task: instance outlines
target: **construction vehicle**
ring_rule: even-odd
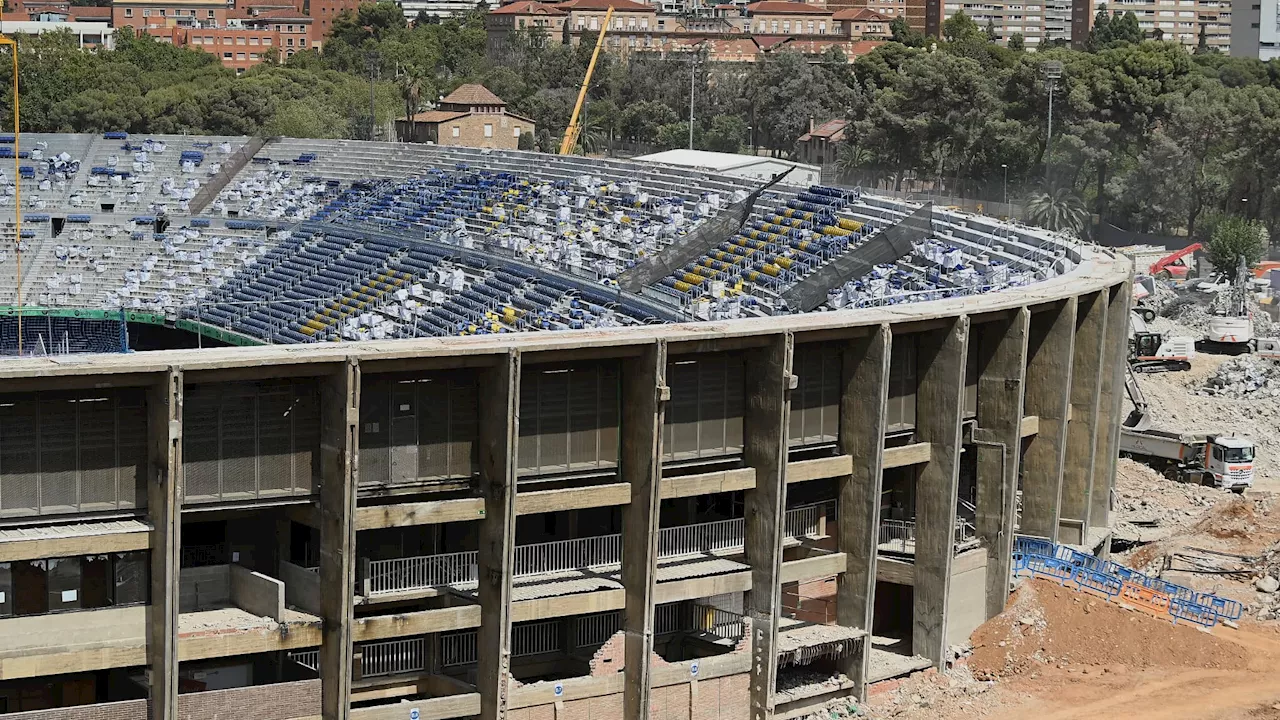
[[[1207,351],[1214,351],[1225,354],[1237,354],[1251,352],[1253,339],[1252,320],[1248,302],[1250,278],[1244,256],[1239,256],[1236,276],[1227,287],[1220,291],[1214,305],[1214,313],[1210,318],[1203,348]]]
[[[589,64],[559,150],[559,155],[568,155],[573,153],[578,141],[582,128],[580,116],[599,55],[603,46],[605,37],[609,29],[614,7],[609,5],[603,20]]]
[[[1195,342],[1193,338],[1184,336],[1175,336],[1166,338],[1160,333],[1152,332],[1147,329],[1147,314],[1134,307],[1130,328],[1128,361],[1133,371],[1141,373],[1151,373],[1189,370],[1195,354]]]
[[[1186,260],[1188,256],[1202,249],[1202,243],[1193,243],[1158,260],[1149,267],[1148,274],[1161,280],[1176,279],[1187,279],[1190,275],[1190,268]]]
[[[1210,485],[1242,493],[1253,484],[1255,446],[1251,439],[1239,436],[1198,433],[1177,433],[1151,428],[1150,408],[1131,369],[1126,368],[1125,387],[1134,408],[1122,423],[1119,444],[1119,455],[1136,459],[1154,468],[1171,480]]]

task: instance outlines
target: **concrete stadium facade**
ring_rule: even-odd
[[[33,437],[40,450],[0,452],[0,564],[13,608],[0,601],[0,693],[15,718],[414,718],[792,718],[839,696],[860,696],[879,678],[872,634],[897,633],[896,672],[948,664],[948,648],[1002,608],[1008,594],[1011,545],[1016,532],[1098,549],[1108,544],[1130,299],[1131,263],[1104,251],[1087,249],[1072,272],[1025,287],[937,302],[767,318],[588,331],[15,359],[0,364],[0,436]],[[837,679],[819,690],[779,693],[780,677],[804,665]],[[836,629],[819,637],[796,632],[813,624]],[[19,711],[22,697],[50,708]]]

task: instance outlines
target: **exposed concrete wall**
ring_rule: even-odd
[[[958,568],[951,579],[947,604],[947,645],[963,644],[977,627],[987,620],[986,611],[987,578],[988,566],[983,562],[974,567]]]
[[[1126,282],[1110,289],[1108,302],[1107,337],[1100,396],[1101,418],[1095,429],[1097,446],[1090,490],[1091,505],[1090,524],[1095,527],[1106,527],[1110,525],[1111,507],[1111,491],[1114,486],[1122,408],[1124,403],[1124,374],[1127,361],[1127,340],[1131,316],[1130,310],[1132,283]]]
[[[188,613],[223,606],[232,603],[230,565],[215,565],[182,569],[179,586],[180,591],[179,600],[180,613]]]
[[[360,405],[360,367],[355,361],[345,361],[320,380],[320,472],[321,478],[319,508],[321,538],[319,579],[322,587],[328,590],[320,596],[323,625],[323,642],[320,649],[320,673],[322,681],[322,715],[324,720],[346,720],[349,716],[353,660],[352,629],[354,624],[355,540],[355,517],[358,458],[358,413]]]
[[[756,487],[745,492],[745,553],[751,569],[751,591],[748,595],[744,614],[751,620],[752,646],[750,713],[752,720],[772,719],[776,685],[777,629],[781,603],[783,526],[786,497],[787,438],[790,413],[790,393],[795,381],[792,371],[794,337],[788,333],[770,337],[766,347],[747,351],[745,361],[744,462],[756,471]]]
[[[883,471],[884,437],[887,420],[892,334],[888,325],[882,325],[867,336],[850,341],[844,348],[840,408],[839,451],[852,456],[851,473],[838,480],[838,526],[835,531],[839,550],[846,555],[847,569],[837,582],[837,617],[840,625],[871,631]],[[843,664],[842,671],[859,686],[859,696],[864,698],[870,658],[869,643],[862,643],[862,652],[850,656]]]
[[[622,578],[626,594],[626,606],[623,613],[625,662],[629,668],[624,696],[623,720],[645,720],[650,717],[650,667],[654,646],[654,593],[656,584],[660,511],[662,432],[665,404],[670,398],[670,391],[665,382],[667,355],[665,341],[650,346],[637,358],[623,360],[620,472],[630,491],[630,500],[623,512]]]
[[[1094,467],[1101,388],[1101,371],[1104,354],[1108,313],[1108,292],[1104,291],[1080,296],[1078,301],[1070,395],[1070,418],[1068,423],[1062,485],[1059,532],[1060,540],[1072,544],[1084,543],[1091,509],[1090,490]]]
[[[481,521],[480,544],[478,551],[478,588],[481,622],[477,638],[478,662],[476,685],[480,695],[480,720],[501,720],[505,718],[511,690],[512,571],[514,567],[516,478],[519,426],[518,408],[520,395],[521,355],[516,350],[498,358],[497,364],[482,371],[478,421],[480,489],[485,505],[485,518]]]
[[[1021,411],[1023,404],[1030,312],[1024,308],[1007,318],[977,326],[972,341],[978,341],[978,424],[973,433],[977,458],[976,534],[986,548],[988,556],[987,588],[985,606],[986,617],[993,617],[1001,612],[1008,597],[1022,439]]]
[[[285,586],[282,581],[249,570],[238,565],[230,565],[229,569],[231,598],[235,605],[251,613],[279,621],[283,619],[285,606]]]
[[[298,608],[305,612],[317,615],[321,615],[320,590],[320,575],[283,560],[280,564],[281,572],[281,579],[285,587],[285,599],[287,604]]]
[[[922,333],[919,338],[918,406],[929,411],[917,413],[916,434],[918,439],[932,445],[931,460],[918,472],[916,488],[916,532],[912,643],[914,653],[929,659],[940,669],[945,668],[947,639],[947,606],[955,541],[954,523],[957,513],[961,427],[969,330],[968,316],[949,319],[942,329]]]
[[[178,680],[178,659],[177,636],[180,596],[181,505],[184,493],[182,454],[183,388],[184,377],[180,369],[170,367],[147,386],[148,514],[153,527],[150,576],[151,602],[147,623],[147,664],[151,673],[150,694],[150,717],[154,720],[175,720],[177,712]]]
[[[1032,315],[1029,334],[1024,414],[1039,416],[1038,433],[1027,441],[1023,459],[1021,533],[1056,540],[1059,526],[1063,466],[1065,460],[1067,423],[1072,370],[1077,305],[1075,296],[1063,301],[1056,307]]]

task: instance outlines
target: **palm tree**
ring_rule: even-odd
[[[420,103],[422,87],[422,78],[415,68],[406,68],[397,79],[400,92],[405,103],[406,111],[406,119],[408,126],[408,139],[412,140],[416,135],[416,123],[414,118]]]
[[[1058,187],[1034,193],[1028,199],[1025,206],[1026,217],[1032,223],[1053,231],[1081,233],[1089,216],[1082,200],[1068,187]]]

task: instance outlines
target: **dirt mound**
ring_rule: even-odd
[[[1239,497],[1235,497],[1217,505],[1198,522],[1194,525],[1193,529],[1219,539],[1246,539],[1259,527],[1254,502]]]
[[[1139,668],[1155,666],[1185,666],[1201,668],[1240,667],[1248,661],[1245,649],[1184,624],[1178,625],[1038,579],[1023,583],[1003,612],[978,628],[972,636],[973,652],[968,664],[978,678],[994,678],[1024,674],[1042,666],[1079,664]]]

